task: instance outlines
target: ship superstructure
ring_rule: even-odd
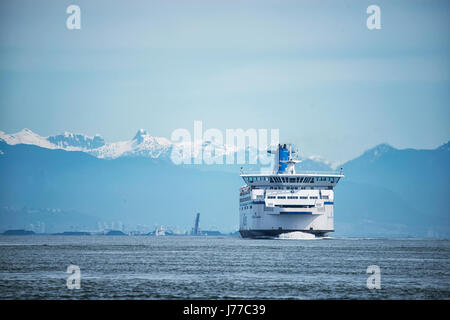
[[[293,156],[292,146],[284,144],[270,151],[275,157],[273,172],[265,173],[240,173],[246,185],[240,188],[240,227],[239,231],[242,237],[260,238],[267,237],[274,237],[284,233],[299,231],[313,234],[317,237],[322,237],[334,231],[334,188],[343,176],[342,168],[340,172],[308,172],[296,173],[294,163],[298,162]]]

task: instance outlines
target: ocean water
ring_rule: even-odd
[[[450,299],[450,240],[398,239],[301,239],[251,240],[234,237],[146,237],[104,236],[0,236],[0,299],[333,299]],[[369,265],[378,265],[381,271],[381,289],[367,289],[366,282],[369,275],[366,271]],[[66,271],[69,265],[80,266],[81,276],[80,289],[69,290],[66,283],[69,275]]]

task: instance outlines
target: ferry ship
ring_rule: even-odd
[[[294,160],[292,146],[284,144],[268,152],[275,156],[274,167],[273,171],[268,173],[245,173],[241,171],[240,175],[246,184],[240,188],[240,225],[239,232],[243,238],[269,238],[276,237],[281,234],[299,231],[312,234],[316,237],[323,237],[334,231],[334,188],[344,175],[342,169],[338,172],[308,172],[296,173],[295,164],[299,160]]]

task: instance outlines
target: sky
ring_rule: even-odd
[[[145,128],[151,135],[168,137],[177,127],[193,131],[194,120],[202,120],[204,129],[280,129],[280,140],[295,144],[303,155],[322,157],[336,163],[351,159],[380,143],[388,143],[397,148],[436,148],[450,139],[449,77],[450,69],[450,1],[288,1],[246,0],[172,1],[100,1],[96,0],[46,1],[1,0],[0,5],[0,131],[11,133],[27,128],[44,136],[67,131],[92,135],[99,133],[109,142],[131,139],[139,128]],[[81,30],[68,30],[66,7],[76,3],[81,9]],[[368,30],[366,8],[374,3],[381,8],[381,30]]]

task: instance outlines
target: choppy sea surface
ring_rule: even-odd
[[[450,299],[450,240],[400,239],[374,239],[338,238],[311,240],[303,239],[251,240],[234,237],[188,237],[100,236],[0,236],[0,299],[265,299]],[[366,282],[370,275],[366,272],[369,265],[380,266],[381,289],[367,289]],[[81,269],[80,289],[67,289],[67,279],[71,274],[66,273],[68,265],[77,265]]]

